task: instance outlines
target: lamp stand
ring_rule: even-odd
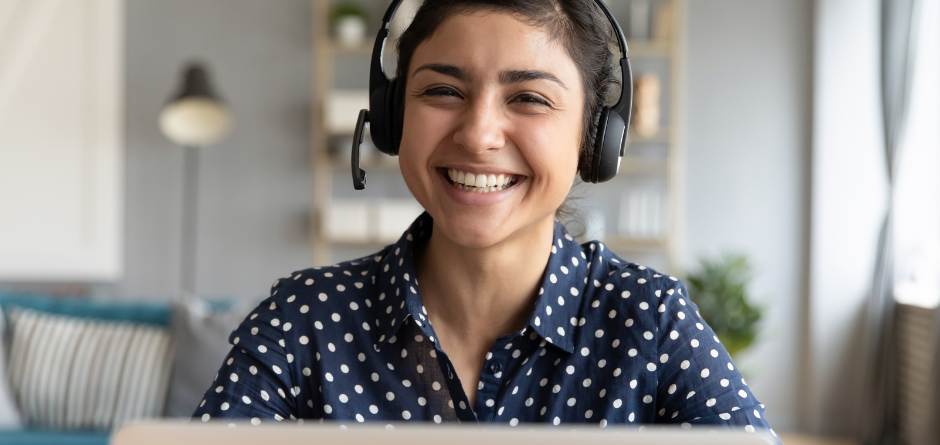
[[[184,172],[182,194],[180,269],[180,296],[184,301],[191,299],[196,296],[197,242],[198,200],[199,147],[183,147],[183,167]]]

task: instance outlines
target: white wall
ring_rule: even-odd
[[[729,249],[747,254],[757,269],[752,293],[767,309],[759,345],[738,361],[758,399],[767,406],[767,417],[778,432],[795,429],[806,403],[801,382],[801,351],[808,245],[812,78],[812,2],[808,0],[694,0],[688,2],[687,231],[687,267],[693,270],[700,255],[715,255]]]

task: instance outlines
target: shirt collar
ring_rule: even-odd
[[[377,284],[380,314],[376,321],[376,342],[374,346],[377,351],[390,342],[400,328],[410,317],[421,327],[431,328],[426,321],[427,313],[420,295],[414,267],[414,243],[422,243],[430,237],[433,219],[425,212],[416,219],[396,243],[386,248],[377,277]]]
[[[534,311],[529,321],[529,327],[539,334],[546,342],[551,343],[569,353],[573,353],[574,343],[575,327],[584,323],[577,318],[586,289],[589,263],[581,245],[576,242],[560,221],[556,220],[553,235],[554,239],[551,249],[551,254],[545,271]]]
[[[555,220],[551,252],[534,309],[526,329],[532,329],[544,340],[569,353],[573,352],[575,327],[581,323],[577,317],[584,293],[587,288],[588,260],[582,248],[567,231],[562,223]],[[414,267],[414,244],[426,242],[431,235],[433,220],[426,211],[414,221],[397,242],[386,249],[377,276],[378,303],[379,313],[376,326],[375,350],[379,350],[392,340],[401,326],[411,318],[430,338],[436,344],[433,330],[427,322],[427,313],[419,290]]]

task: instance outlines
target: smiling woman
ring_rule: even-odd
[[[549,33],[506,14],[478,11],[453,15],[443,21],[436,31],[414,50],[410,63],[413,71],[405,73],[404,120],[400,152],[402,172],[410,191],[435,220],[435,231],[461,246],[480,248],[513,244],[529,252],[534,245],[550,245],[555,212],[567,195],[577,171],[582,130],[584,95],[576,65]],[[474,177],[474,186],[468,191],[453,186],[446,173],[452,169]],[[514,185],[498,192],[486,191],[488,175],[511,177]]]
[[[719,340],[700,317],[681,280],[621,259],[597,241],[578,245],[555,216],[577,176],[596,164],[595,144],[604,138],[610,110],[604,106],[613,85],[612,31],[596,0],[438,0],[424,3],[399,42],[399,71],[392,90],[399,108],[391,127],[390,152],[398,153],[405,183],[426,211],[396,243],[369,257],[329,267],[303,270],[275,282],[271,294],[232,335],[233,350],[194,416],[207,420],[216,417],[251,417],[257,421],[303,418],[369,421],[420,420],[424,421],[525,422],[620,424],[659,423],[740,425],[749,431],[769,427],[762,410]],[[617,159],[625,128],[612,136]]]

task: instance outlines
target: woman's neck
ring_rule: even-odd
[[[440,231],[434,230],[418,260],[416,267],[422,294],[431,322],[442,341],[455,347],[469,346],[473,349],[484,345],[488,348],[498,337],[522,329],[530,316],[549,257],[554,231],[554,217],[549,217],[532,225],[495,245],[484,248],[470,248],[456,244]]]

